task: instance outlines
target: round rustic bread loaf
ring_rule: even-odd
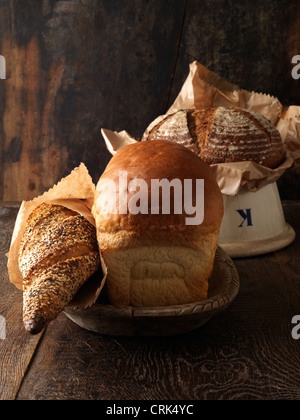
[[[168,141],[154,141],[152,142],[140,142],[121,148],[111,160],[97,185],[95,201],[92,211],[96,221],[98,244],[108,269],[107,288],[111,303],[116,306],[166,306],[200,301],[207,298],[208,290],[208,280],[212,272],[220,227],[223,215],[223,198],[210,167],[185,147]],[[196,184],[196,180],[204,180],[204,219],[201,224],[189,225],[186,218],[192,215],[187,206],[194,205],[200,199],[196,188],[192,188],[189,202],[184,201],[181,214],[175,210],[174,202],[175,192],[170,193],[170,212],[163,213],[162,201],[168,192],[163,193],[163,188],[159,188],[159,200],[155,206],[153,182],[158,180],[179,181],[182,186],[185,180],[191,180]],[[131,187],[131,180],[139,187],[139,204],[146,203],[143,211],[133,213],[129,210],[131,202],[136,193]],[[126,172],[127,183],[120,181]],[[141,184],[139,180],[145,181],[145,189]],[[179,201],[186,195],[184,191]]]
[[[190,110],[182,110],[163,118],[159,118],[150,125],[146,131],[142,140],[169,140],[186,146],[209,164],[213,164],[230,162],[251,161],[269,168],[276,168],[283,162],[285,155],[283,143],[279,132],[271,122],[259,113],[243,109],[219,107],[213,108]]]

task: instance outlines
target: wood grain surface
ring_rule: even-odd
[[[0,206],[0,313],[7,318],[7,340],[0,341],[0,398],[48,400],[137,399],[143,400],[154,399],[166,400],[187,399],[227,400],[300,399],[300,341],[292,338],[292,318],[300,313],[300,275],[299,266],[300,244],[300,202],[287,202],[283,204],[287,220],[297,232],[297,240],[286,249],[268,255],[234,260],[240,276],[241,286],[239,295],[230,307],[210,320],[207,324],[194,332],[179,336],[163,338],[114,338],[86,331],[73,323],[62,314],[50,324],[43,336],[31,338],[24,333],[21,320],[22,295],[8,281],[4,255],[8,250],[16,209]]]
[[[146,127],[146,122],[155,117],[157,112],[164,112],[167,105],[171,77],[175,65],[185,2],[173,0],[161,2],[159,6],[156,0],[134,1],[117,0],[105,1],[30,1],[25,4],[20,0],[1,0],[0,32],[0,49],[3,56],[7,58],[7,79],[1,86],[0,117],[4,142],[1,138],[0,169],[0,201],[20,201],[32,198],[49,188],[81,162],[85,162],[94,179],[98,179],[110,158],[100,132],[102,127],[117,130],[127,129],[134,135],[140,135]]]
[[[0,52],[7,60],[7,80],[0,80],[0,200],[21,202],[41,194],[82,162],[86,163],[95,183],[110,159],[99,129],[126,130],[137,139],[141,137],[148,124],[156,117],[166,111],[178,93],[188,73],[190,62],[197,60],[215,72],[246,89],[260,91],[277,96],[284,105],[299,104],[300,80],[294,80],[291,76],[293,56],[298,54],[300,35],[298,0],[245,0],[241,2],[230,0],[68,0],[30,0],[24,5],[24,0],[0,0]],[[284,199],[300,199],[299,170],[294,169],[281,179],[280,188]]]
[[[300,82],[295,81],[291,76],[292,67],[291,60],[293,56],[299,54],[300,29],[299,25],[300,13],[298,1],[280,0],[247,0],[239,1],[207,0],[197,1],[189,0],[187,4],[186,13],[174,80],[171,93],[170,101],[173,102],[182,85],[182,81],[188,76],[188,64],[197,59],[202,64],[226,79],[244,89],[271,94],[279,98],[283,105],[299,104],[299,92]]]

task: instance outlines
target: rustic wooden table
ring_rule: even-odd
[[[292,338],[292,318],[300,313],[300,241],[298,236],[295,242],[286,249],[264,256],[246,259],[235,260],[241,282],[241,290],[236,300],[226,311],[216,316],[200,329],[186,335],[169,338],[117,338],[97,335],[80,328],[62,314],[40,336],[32,337],[26,334],[22,325],[22,293],[9,282],[5,254],[8,250],[17,209],[8,205],[0,207],[0,315],[6,319],[6,339],[0,339],[0,399],[24,400],[33,399],[51,399],[72,400],[76,399],[143,400],[156,399],[160,400],[243,399],[300,399],[300,341]],[[288,221],[300,235],[300,202],[284,202],[284,209]]]

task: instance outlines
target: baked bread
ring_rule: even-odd
[[[267,119],[259,113],[243,109],[218,107],[214,108],[187,110],[181,110],[162,119],[160,118],[151,124],[146,131],[142,140],[167,140],[176,142],[185,146],[195,153],[208,164],[213,164],[229,162],[251,161],[269,168],[276,168],[283,162],[285,155],[283,144],[280,134],[274,125]]]
[[[23,277],[23,319],[26,330],[33,334],[37,334],[66,307],[76,294],[81,286],[100,268],[100,257],[97,243],[95,227],[90,224],[83,216],[64,207],[43,203],[34,210],[28,219],[26,229],[23,236],[19,254],[19,267]]]
[[[220,227],[223,215],[223,202],[221,193],[209,166],[186,148],[178,144],[166,141],[155,141],[151,142],[141,142],[121,148],[111,160],[97,185],[95,201],[92,211],[96,221],[98,243],[104,260],[108,268],[107,289],[110,302],[116,306],[152,307],[182,304],[204,300],[208,294],[208,280],[212,272]],[[190,212],[183,208],[181,214],[175,210],[175,194],[170,194],[170,214],[164,214],[162,202],[163,192],[160,188],[158,206],[152,206],[154,193],[151,187],[153,180],[171,180],[178,179],[183,184],[184,180],[191,180],[204,179],[204,222],[198,225],[190,225],[186,222]],[[132,180],[146,180],[146,189],[141,187],[139,191],[140,203],[147,203],[142,212],[129,211],[131,201],[138,190],[134,191],[129,187]],[[127,173],[127,183],[123,185],[120,181],[120,174]],[[196,199],[196,188],[193,188],[191,199],[194,203]],[[115,184],[116,200],[111,186]],[[124,211],[124,199],[128,212]]]

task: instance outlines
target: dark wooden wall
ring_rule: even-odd
[[[82,161],[86,164],[95,182],[110,159],[100,133],[102,127],[114,130],[126,130],[139,139],[148,124],[157,116],[165,112],[175,99],[189,71],[189,63],[196,60],[243,88],[269,93],[279,97],[284,105],[300,104],[300,82],[291,78],[292,57],[300,53],[300,9],[298,0],[67,0],[0,0],[0,52],[7,60],[7,80],[0,80],[0,201],[19,201],[39,195],[68,173]],[[293,169],[279,181],[282,198],[300,199],[300,173]]]

